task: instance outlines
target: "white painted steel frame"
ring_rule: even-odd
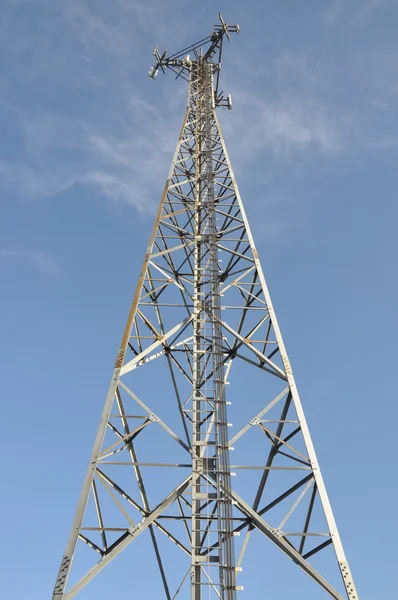
[[[215,65],[198,56],[191,67],[187,110],[141,271],[74,520],[53,593],[53,600],[70,600],[143,531],[149,531],[166,598],[175,600],[186,587],[190,571],[191,600],[207,597],[235,600],[238,576],[253,529],[257,529],[336,600],[359,600],[338,532],[289,361],[214,108],[212,78]],[[240,362],[261,372],[265,382],[271,379],[280,390],[228,441],[225,389],[232,365]],[[180,433],[172,427],[130,388],[136,373],[156,366],[160,360],[167,366],[181,424]],[[159,462],[140,460],[135,443],[152,427],[159,427],[186,456],[186,461],[166,463],[159,446]],[[190,469],[191,473],[181,484],[164,494],[164,500],[152,509],[142,469],[148,467]],[[263,435],[269,457],[264,465],[229,465],[229,452],[235,443],[239,444],[257,428]],[[155,531],[165,535],[181,552],[182,560],[190,559],[176,592],[172,593]],[[308,560],[331,545],[334,549],[344,588],[340,593]],[[253,504],[249,504],[231,487],[230,474],[232,469],[260,470],[261,476]],[[79,539],[101,560],[67,591],[67,582]],[[119,480],[104,471],[108,465],[132,468],[138,488],[137,498],[129,494]],[[305,507],[305,521],[299,531],[285,532],[285,527],[299,507]],[[127,522],[122,528],[107,519],[103,494]],[[290,504],[278,526],[271,526],[265,517],[287,500]],[[327,531],[312,529],[314,506],[320,501]],[[287,474],[284,490],[272,494],[271,474]],[[88,526],[84,521],[89,499],[94,503],[97,526]],[[234,559],[233,535],[246,531],[238,558]],[[183,541],[169,523],[181,519],[187,539]],[[323,536],[323,542],[308,549],[310,536]],[[265,490],[271,489],[272,500],[261,508]],[[287,477],[292,471],[300,476],[293,484]],[[137,526],[131,511],[142,516]],[[132,403],[134,415],[126,411],[127,402]],[[177,515],[167,512],[172,505],[179,511]],[[276,464],[276,457],[284,457],[284,465]],[[120,452],[127,460],[115,460]],[[278,411],[278,418],[266,419]],[[114,437],[105,443],[106,433]],[[221,256],[226,265],[218,265]],[[117,535],[110,544],[109,535]],[[100,535],[95,542],[93,531]],[[186,397],[187,385],[192,392]]]

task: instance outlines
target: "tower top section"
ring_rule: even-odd
[[[214,77],[214,97],[216,106],[223,106],[232,107],[230,96],[224,98],[223,92],[219,90],[219,84],[223,43],[225,36],[229,42],[231,38],[230,33],[240,33],[240,28],[238,24],[232,26],[226,24],[220,12],[219,17],[220,23],[215,25],[212,34],[185,48],[166,58],[166,50],[161,54],[156,45],[153,52],[156,59],[156,64],[149,69],[149,76],[155,80],[160,69],[165,74],[167,68],[176,74],[176,78],[182,77],[185,81],[189,81],[189,72],[193,61],[202,60],[212,65]]]

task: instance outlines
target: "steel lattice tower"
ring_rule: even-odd
[[[182,598],[234,600],[241,589],[239,581],[243,558],[254,530],[293,561],[331,597],[337,600],[359,600],[332,512],[289,361],[219,125],[215,108],[232,104],[218,89],[223,40],[240,31],[238,26],[228,27],[221,17],[211,36],[168,58],[155,48],[156,65],[149,72],[154,79],[160,70],[170,69],[189,82],[188,106],[131,307],[73,525],[54,588],[53,600],[70,600],[141,533],[150,537],[167,600]],[[85,548],[83,565],[93,556],[93,563],[67,588],[72,561]],[[168,575],[158,539],[164,537],[181,559],[172,558],[173,576]],[[238,377],[229,390],[234,403],[227,402],[225,390],[236,369]],[[227,410],[238,422],[230,437]],[[336,585],[329,576],[334,565],[342,577]],[[322,554],[319,571],[313,563]],[[229,464],[232,449],[235,464]]]

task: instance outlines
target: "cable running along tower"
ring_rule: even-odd
[[[172,56],[153,51],[157,62],[150,70],[151,78],[169,69],[188,82],[188,104],[172,165],[163,193],[126,326],[75,517],[53,592],[53,600],[70,600],[131,543],[142,551],[141,563],[130,562],[130,574],[147,568],[149,560],[157,569],[162,592],[153,593],[147,585],[145,597],[234,600],[241,592],[245,574],[254,579],[244,559],[254,543],[256,553],[264,557],[264,573],[270,579],[272,555],[278,549],[322,589],[312,597],[328,596],[337,600],[359,600],[338,532],[288,358],[215,111],[218,107],[231,107],[231,99],[218,89],[224,39],[240,31],[238,26],[227,26],[221,17],[212,35]],[[259,590],[249,597],[264,597]],[[264,589],[259,577],[257,590]],[[283,598],[283,581],[278,585]]]

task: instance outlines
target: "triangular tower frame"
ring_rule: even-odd
[[[166,599],[186,597],[189,585],[191,600],[213,597],[228,600],[236,598],[243,558],[253,531],[258,530],[335,600],[359,600],[339,535],[289,361],[216,114],[216,107],[232,105],[218,89],[223,38],[239,32],[239,26],[228,27],[221,17],[212,35],[169,58],[154,51],[157,62],[150,72],[151,77],[168,68],[189,81],[188,106],[137,285],[72,528],[54,588],[53,600],[70,600],[140,534],[146,531],[151,537]],[[228,433],[226,388],[236,363],[240,363],[263,381],[255,399],[248,394],[237,408],[248,415],[229,439]],[[157,539],[163,533],[186,558],[187,567],[176,590],[171,589]],[[67,584],[74,557],[82,543],[98,560],[67,590]],[[341,591],[313,566],[311,558],[333,547],[327,561],[336,562],[342,577]],[[251,472],[249,480],[254,492],[251,500],[231,482],[233,473]],[[158,494],[151,498],[143,471],[148,468],[156,471]],[[230,453],[236,444],[234,460],[245,440],[249,440],[241,454],[242,464],[230,465]],[[253,442],[263,449],[255,453],[260,464],[247,465]],[[177,472],[175,483],[160,472]],[[245,532],[239,547],[233,541],[239,532]],[[143,398],[141,391],[152,385],[155,390]],[[168,454],[178,462],[164,463],[163,454]],[[155,462],[146,460],[146,453],[160,456]]]

